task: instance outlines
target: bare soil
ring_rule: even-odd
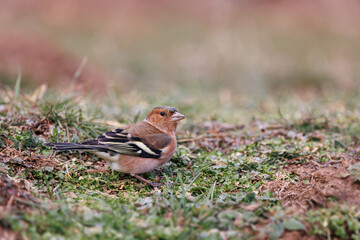
[[[347,169],[352,165],[360,161],[354,157],[345,154],[337,156],[330,157],[337,160],[331,160],[324,163],[319,163],[309,158],[306,165],[290,164],[284,168],[286,174],[294,174],[298,177],[298,181],[291,181],[284,179],[285,175],[282,174],[277,176],[275,180],[264,183],[261,187],[261,191],[265,191],[265,190],[273,192],[285,207],[292,207],[298,211],[303,211],[320,206],[325,208],[328,197],[333,197],[342,202],[346,202],[351,205],[356,205],[360,206],[360,184],[354,181],[353,177],[348,173]]]

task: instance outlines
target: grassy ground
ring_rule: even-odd
[[[0,105],[0,237],[10,238],[44,239],[57,238],[86,239],[260,239],[332,238],[359,239],[360,223],[359,199],[360,195],[360,164],[359,160],[360,112],[358,95],[334,95],[330,97],[314,98],[307,102],[287,97],[281,98],[280,102],[267,101],[249,104],[249,100],[237,105],[224,105],[221,101],[189,103],[174,96],[169,97],[145,98],[134,93],[123,95],[109,94],[107,99],[94,105],[90,99],[74,97],[71,93],[52,93],[41,88],[29,95],[22,94],[16,86],[15,90],[1,89]],[[151,181],[164,183],[163,187],[153,188],[146,186],[131,176],[110,170],[100,173],[88,172],[106,167],[103,161],[91,155],[65,152],[54,154],[43,142],[79,141],[96,136],[106,130],[142,119],[151,108],[165,102],[176,106],[188,117],[178,130],[179,144],[176,153],[170,162],[159,170],[142,175]]]
[[[279,239],[359,239],[360,223],[360,167],[359,163],[360,109],[359,81],[360,43],[358,1],[304,1],[300,2],[278,1],[248,3],[241,1],[163,1],[147,3],[140,1],[119,1],[99,2],[94,0],[30,2],[20,1],[0,1],[0,118],[0,239],[140,239]],[[104,131],[143,119],[151,108],[165,104],[177,107],[187,117],[178,128],[179,145],[173,159],[161,169],[142,175],[147,179],[165,184],[156,189],[145,186],[131,176],[109,170],[101,173],[93,171],[107,167],[103,161],[91,155],[65,152],[54,154],[43,142],[75,142],[95,137]],[[75,93],[75,89],[88,89],[92,95],[84,96],[86,91]],[[22,84],[14,79],[22,72]],[[47,89],[43,82],[58,90]]]

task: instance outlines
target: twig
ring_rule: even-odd
[[[88,59],[87,57],[83,57],[82,61],[81,61],[80,65],[74,74],[73,78],[70,85],[70,92],[71,92],[73,88],[81,74],[84,68],[87,63]]]
[[[210,200],[213,201],[214,190],[215,190],[216,185],[217,181],[215,181],[212,188],[211,196]]]
[[[86,170],[85,172],[90,173],[98,173],[105,172],[108,170],[104,169],[88,169],[90,170]]]
[[[35,207],[33,206],[41,206],[40,203],[35,202],[27,201],[23,199],[15,197],[15,200],[21,203],[27,204],[27,205]]]
[[[7,201],[6,210],[10,210],[11,207],[15,196],[15,194],[11,195],[11,196],[8,202]]]
[[[61,184],[60,184],[53,189],[53,195],[55,193],[58,188],[59,188]]]
[[[317,166],[321,166],[322,165],[313,160],[310,160],[310,162]]]
[[[0,167],[0,170],[6,173],[8,173],[8,171]]]
[[[191,138],[178,139],[177,142],[179,143],[183,142],[187,142],[199,140],[206,137],[209,137],[209,135],[204,135],[206,134],[198,136],[197,137]]]
[[[177,141],[178,143],[187,142],[195,141],[205,138],[219,137],[219,136],[223,137],[227,136],[231,136],[235,135],[231,133],[226,134],[222,134],[218,133],[220,134],[205,134],[192,138],[188,138],[178,139]]]

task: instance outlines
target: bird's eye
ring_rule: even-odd
[[[161,111],[163,112],[160,112],[161,117],[162,116],[165,116],[166,115],[165,112]]]

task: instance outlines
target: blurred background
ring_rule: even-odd
[[[305,99],[337,93],[346,94],[357,94],[360,86],[360,1],[325,0],[321,1],[219,1],[121,1],[111,0],[105,1],[89,0],[69,1],[55,1],[1,0],[0,5],[0,86],[14,86],[18,73],[22,72],[22,90],[30,91],[45,83],[51,88],[67,89],[72,85],[99,98],[106,96],[109,91],[124,95],[135,92],[144,98],[162,96],[174,99],[180,98],[189,104],[200,99],[214,99],[222,104],[233,104],[245,99],[262,100],[287,95]]]

